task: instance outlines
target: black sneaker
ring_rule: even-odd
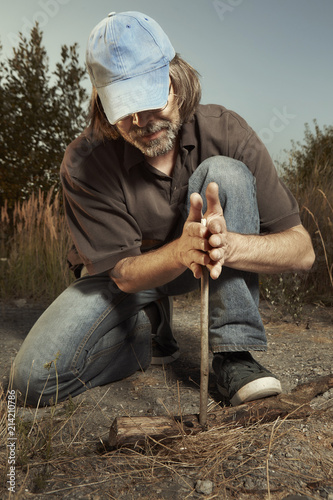
[[[168,364],[178,359],[180,355],[180,352],[178,346],[173,345],[169,347],[162,346],[152,337],[152,354],[151,365],[159,365]]]
[[[256,361],[253,358],[249,352],[235,352],[231,353],[215,353],[212,366],[217,376],[217,386],[220,393],[229,398],[232,405],[236,406],[242,403],[279,394],[282,392],[280,381],[275,376]]]

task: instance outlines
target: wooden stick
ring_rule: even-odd
[[[202,267],[201,288],[201,357],[200,380],[200,402],[199,421],[202,427],[206,427],[207,423],[208,390],[209,374],[209,297],[209,270],[204,266]],[[206,219],[202,218],[201,222],[205,227],[207,223]]]
[[[208,337],[209,325],[209,273],[207,268],[204,266],[202,270],[203,274],[201,280],[201,357],[200,380],[200,404],[199,421],[201,426],[205,427],[207,423],[208,390],[209,374],[209,341]]]

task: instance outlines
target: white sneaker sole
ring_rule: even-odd
[[[282,392],[281,384],[279,380],[274,377],[268,377],[263,377],[250,382],[244,386],[231,398],[230,402],[232,406],[236,406],[246,402],[264,398],[277,395]],[[226,389],[218,384],[218,389],[220,393],[224,396],[228,396]]]

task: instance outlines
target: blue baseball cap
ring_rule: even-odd
[[[121,13],[111,13],[96,26],[91,33],[87,44],[86,57],[87,68],[93,85],[96,89],[109,122],[113,125],[119,120],[131,114],[142,111],[163,108],[167,103],[169,91],[169,62],[175,57],[175,51],[168,37],[156,21],[144,14],[130,11]]]

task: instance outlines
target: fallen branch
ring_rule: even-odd
[[[307,417],[314,411],[310,405],[311,400],[333,387],[333,374],[312,381],[298,385],[289,393],[254,401],[235,407],[221,408],[213,413],[207,414],[207,429],[227,424],[233,424],[239,426],[247,426],[259,422],[265,423],[274,421],[278,418],[285,418],[302,419]],[[187,434],[196,434],[202,431],[202,427],[199,422],[198,414],[191,414],[178,417],[164,416],[119,417],[115,419],[110,429],[109,438],[109,445],[115,447],[141,445],[150,439],[156,441],[175,439]]]

